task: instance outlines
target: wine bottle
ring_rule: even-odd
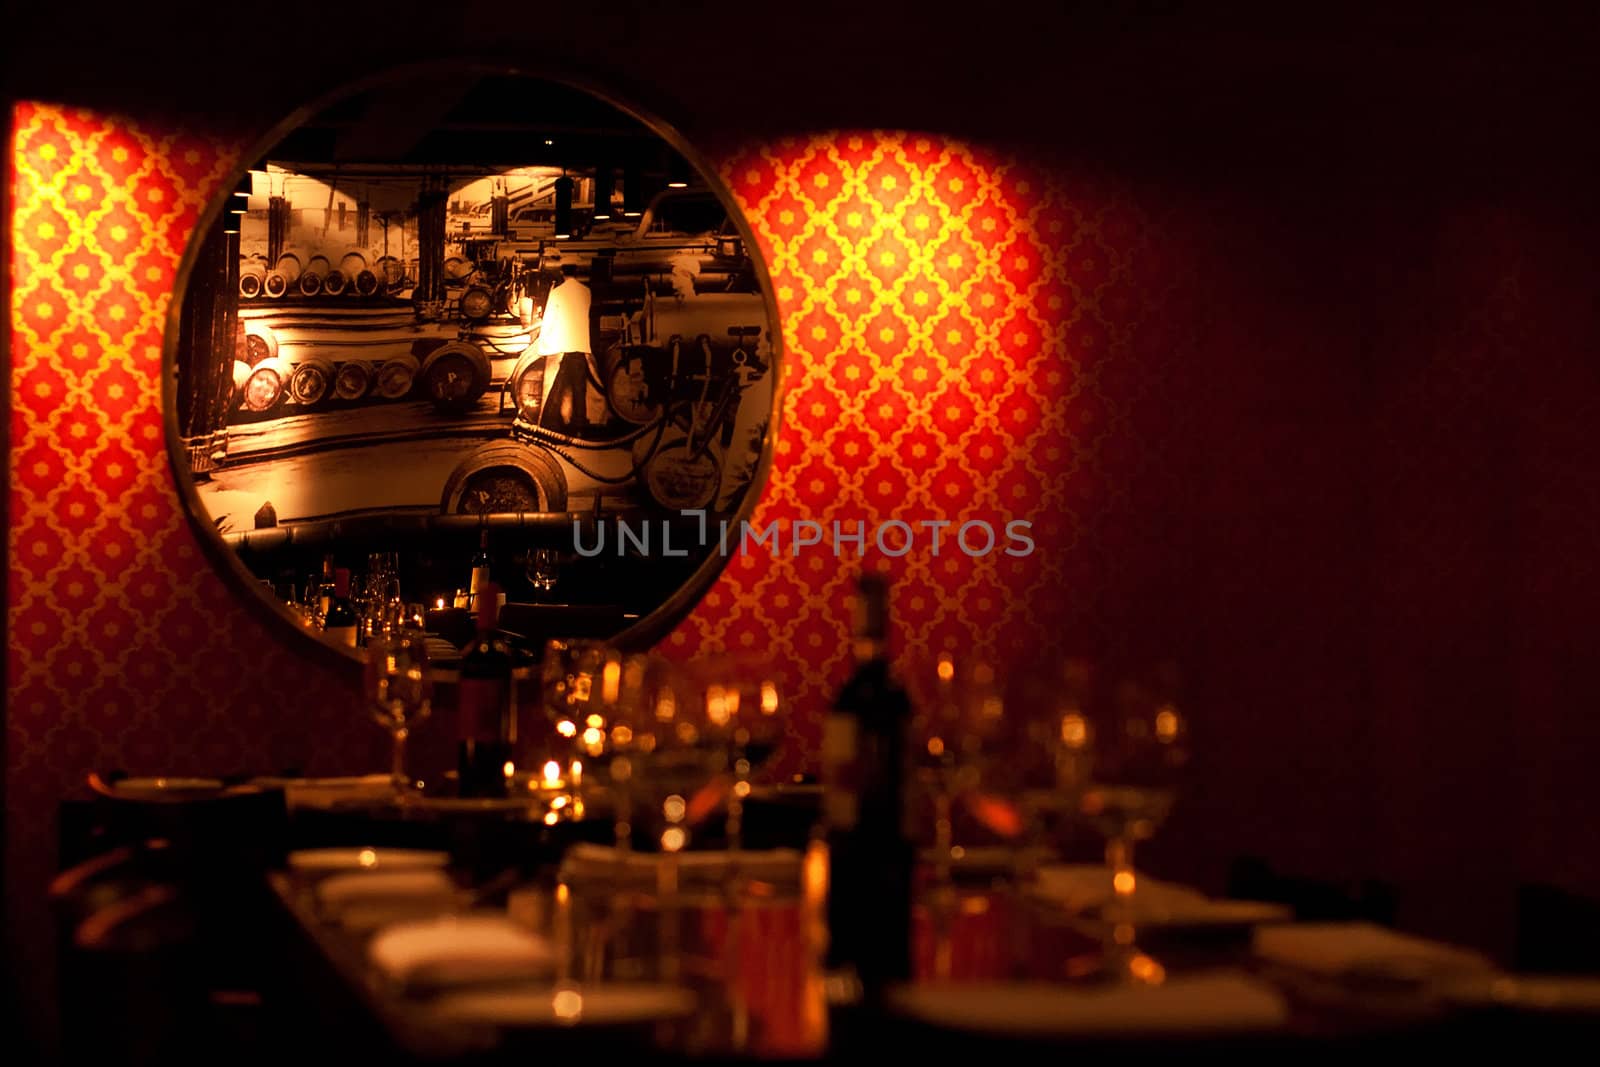
[[[335,576],[334,557],[330,554],[323,558],[321,574],[316,586],[316,620],[319,626],[325,625],[333,593]]]
[[[476,606],[479,602],[479,595],[484,586],[490,582],[490,558],[488,550],[488,528],[486,522],[481,529],[479,552],[472,558],[469,589],[470,603]]]
[[[488,582],[477,592],[477,634],[462,657],[458,703],[458,769],[460,794],[465,797],[497,797],[506,795],[510,762],[515,740],[515,681],[513,675],[514,660],[508,645],[497,634],[500,589]]]
[[[888,587],[884,578],[867,574],[859,582],[854,647],[856,666],[825,720],[822,751],[824,772],[823,823],[829,858],[827,915],[828,945],[825,962],[836,1003],[876,1009],[890,985],[910,979],[912,883],[915,850],[907,830],[905,793],[908,725],[911,715],[910,700],[891,674],[887,655]]]
[[[350,597],[350,571],[346,568],[339,568],[334,571],[332,591],[323,625],[325,633],[339,643],[352,647],[357,646],[357,615]]]

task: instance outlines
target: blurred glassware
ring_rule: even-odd
[[[370,711],[378,722],[389,730],[392,740],[391,783],[397,800],[403,803],[411,799],[416,791],[406,768],[405,750],[410,731],[430,714],[432,705],[432,682],[428,673],[426,636],[416,631],[396,631],[380,635],[367,645],[365,679]]]
[[[626,656],[620,649],[599,640],[552,639],[546,642],[541,670],[540,694],[547,727],[541,738],[529,738],[539,750],[532,755],[542,766],[556,765],[556,778],[578,779],[571,791],[576,794],[585,763],[594,764],[606,756],[609,745],[609,735],[619,710],[634,695],[623,687]]]
[[[1083,715],[1080,746],[1061,755],[1076,791],[1078,816],[1106,838],[1106,863],[1112,886],[1112,898],[1101,910],[1108,932],[1107,967],[1120,980],[1157,985],[1165,978],[1163,968],[1136,947],[1136,892],[1139,881],[1134,862],[1135,845],[1152,837],[1169,816],[1189,754],[1189,732],[1186,711],[1179,705],[1177,669],[1170,662],[1145,675],[1123,674],[1102,691],[1086,685],[1090,698]],[[1080,737],[1077,721],[1063,718],[1062,736]]]
[[[560,554],[554,549],[530,549],[524,558],[525,577],[535,591],[535,602],[551,592],[559,580],[561,560]]]
[[[1030,829],[1017,770],[1020,759],[999,672],[985,659],[944,653],[914,669],[905,683],[915,709],[910,739],[915,788],[914,810],[924,859],[923,901],[932,937],[931,976],[944,979],[952,977],[956,918],[966,883],[981,883],[987,890],[1021,879],[1030,865]]]
[[[777,751],[783,734],[781,673],[774,657],[759,653],[710,655],[695,665],[695,685],[704,707],[704,718],[714,743],[720,743],[725,752],[724,780],[716,782],[718,796],[726,801],[726,846],[735,853],[742,849],[744,803],[751,790],[753,773]]]

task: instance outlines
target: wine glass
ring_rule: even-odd
[[[959,900],[957,868],[964,865],[994,875],[1014,874],[1025,853],[1027,823],[1019,797],[1015,754],[1010,747],[1008,704],[996,667],[983,658],[943,652],[910,672],[907,686],[916,709],[911,725],[912,767],[924,858],[930,862],[927,902],[932,931],[934,978],[952,978],[956,916]]]
[[[1165,979],[1162,967],[1135,946],[1137,912],[1134,901],[1139,881],[1134,862],[1136,844],[1152,837],[1169,815],[1189,753],[1188,720],[1176,697],[1176,671],[1167,664],[1147,676],[1120,676],[1090,704],[1081,720],[1062,719],[1062,737],[1078,741],[1077,752],[1088,755],[1084,763],[1069,757],[1066,765],[1079,774],[1086,767],[1076,799],[1079,817],[1106,838],[1105,860],[1111,880],[1112,896],[1101,912],[1110,936],[1107,946],[1107,965],[1117,979],[1156,985]]]
[[[705,722],[714,742],[725,749],[724,767],[727,772],[717,784],[717,794],[725,794],[727,848],[736,855],[742,849],[744,800],[750,795],[752,773],[776,751],[782,737],[780,670],[773,656],[746,653],[709,656],[700,662],[696,671],[696,692],[702,703]]]
[[[560,579],[560,555],[556,550],[539,548],[529,550],[525,558],[525,577],[537,595],[548,595]]]
[[[406,769],[405,746],[411,730],[431,713],[432,683],[428,673],[428,659],[425,635],[418,631],[400,630],[376,635],[366,648],[365,679],[370,711],[378,722],[390,731],[392,739],[391,783],[397,800],[403,803],[411,798],[414,788]]]
[[[547,769],[554,763],[558,778],[565,773],[575,795],[585,760],[600,761],[609,749],[609,736],[617,710],[628,696],[623,684],[626,657],[619,649],[599,640],[552,639],[546,642],[541,672],[541,695],[544,712],[556,735],[548,740],[544,763]]]

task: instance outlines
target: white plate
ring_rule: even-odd
[[[691,990],[671,985],[608,983],[570,989],[543,987],[504,988],[447,994],[434,1001],[434,1010],[443,1018],[464,1022],[484,1023],[501,1026],[554,1027],[563,1026],[620,1026],[664,1021],[688,1016],[696,1010],[696,1000]]]
[[[288,865],[295,870],[305,872],[317,872],[443,868],[449,864],[449,854],[445,852],[394,848],[329,848],[295,851],[288,854]]]

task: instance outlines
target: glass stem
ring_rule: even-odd
[[[1107,934],[1106,958],[1117,974],[1126,978],[1129,973],[1129,965],[1136,955],[1133,898],[1137,888],[1137,880],[1133,866],[1134,843],[1131,837],[1123,835],[1109,839],[1106,848],[1106,864],[1110,872],[1113,892],[1104,916]]]
[[[407,796],[410,791],[410,784],[406,770],[406,744],[409,732],[407,727],[401,726],[392,731],[393,742],[391,768],[391,783],[396,795]]]

